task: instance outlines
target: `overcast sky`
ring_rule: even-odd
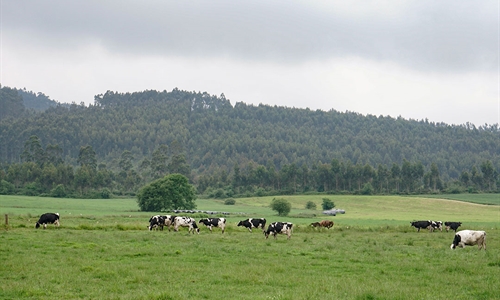
[[[206,0],[177,1],[155,0],[134,1],[90,0],[75,1],[59,0],[0,0],[1,27],[0,46],[0,81],[1,85],[42,92],[57,102],[93,103],[94,96],[108,91],[129,92],[148,90],[170,91],[175,88],[218,95],[223,94],[234,104],[240,102],[326,110],[352,111],[364,114],[380,115],[458,124],[469,122],[479,125],[500,123],[499,34],[500,1],[424,1],[332,1]]]

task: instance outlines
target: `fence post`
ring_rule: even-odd
[[[5,214],[5,229],[8,230],[8,214]]]

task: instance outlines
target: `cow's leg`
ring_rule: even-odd
[[[249,232],[253,232],[252,231],[251,227],[248,228]]]
[[[44,229],[48,228],[47,227],[47,223],[44,223],[43,226]]]

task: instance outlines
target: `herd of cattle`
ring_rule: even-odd
[[[477,245],[479,250],[482,249],[486,250],[486,232],[484,231],[464,230],[457,232],[457,229],[463,224],[460,222],[452,222],[448,221],[444,223],[446,231],[453,230],[455,231],[454,239],[450,247],[451,249],[455,249],[457,246],[463,248],[467,245],[470,246]],[[410,222],[411,226],[415,227],[418,232],[422,229],[427,229],[431,232],[438,230],[442,231],[443,225],[443,221],[437,221],[428,220],[424,221],[416,221]]]
[[[471,246],[477,245],[479,250],[482,249],[486,250],[486,231],[462,230],[457,232],[457,229],[463,224],[460,222],[447,222],[444,222],[446,231],[455,230],[455,236],[450,248],[454,250],[457,246],[463,248],[467,245]],[[189,233],[199,233],[200,230],[194,218],[183,216],[161,215],[154,215],[149,220],[148,230],[158,229],[162,231],[165,226],[170,230],[178,231],[180,227],[187,227]],[[271,235],[275,238],[279,234],[283,234],[287,235],[287,240],[291,238],[293,224],[289,222],[272,222],[265,230],[266,218],[249,218],[238,222],[237,226],[242,226],[246,228],[251,232],[253,228],[262,229],[266,239]],[[427,229],[431,232],[435,230],[442,231],[443,225],[443,221],[437,221],[427,220],[425,221],[414,221],[410,222],[411,226],[415,227],[419,233],[421,229]],[[44,213],[36,223],[35,228],[39,228],[41,225],[45,229],[49,223],[59,227],[60,214],[56,213]],[[206,226],[212,232],[213,227],[220,228],[223,234],[226,226],[226,218],[201,218],[198,223]],[[321,220],[323,221],[310,223],[311,227],[323,227],[329,229],[333,227],[334,222],[330,220]]]
[[[171,230],[178,231],[179,227],[187,227],[189,233],[199,233],[199,228],[194,218],[182,216],[162,215],[155,215],[150,218],[148,228],[149,230],[158,229],[163,230],[164,226]],[[251,233],[253,228],[260,228],[264,232],[266,239],[272,234],[276,240],[276,234],[286,234],[290,240],[293,224],[288,222],[272,222],[265,231],[266,219],[264,218],[257,219],[255,218],[250,218],[241,221],[236,225],[246,227]],[[220,228],[223,234],[226,226],[226,218],[203,218],[199,220],[198,224],[204,224],[211,232],[214,227]]]

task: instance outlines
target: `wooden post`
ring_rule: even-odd
[[[8,230],[8,214],[5,214],[5,229]]]

